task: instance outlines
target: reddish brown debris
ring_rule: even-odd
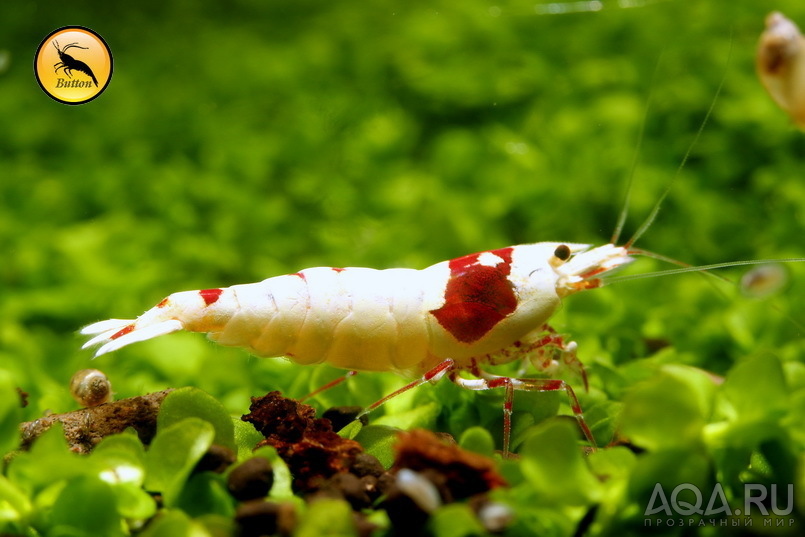
[[[242,417],[242,420],[250,423],[267,438],[256,446],[268,445],[274,447],[288,466],[294,478],[294,489],[301,492],[317,490],[330,477],[338,473],[348,472],[363,449],[357,442],[340,437],[333,431],[329,420],[315,418],[315,411],[312,407],[284,397],[275,390],[262,397],[252,398],[250,413]]]
[[[489,490],[507,484],[491,459],[463,450],[453,442],[427,431],[400,432],[396,447],[397,455],[392,472],[386,472],[375,457],[363,452],[360,444],[335,435],[328,419],[315,419],[315,412],[311,407],[283,397],[277,392],[272,392],[263,397],[252,399],[251,412],[241,419],[252,424],[267,438],[258,445],[272,445],[289,467],[294,479],[294,490],[304,493],[307,502],[322,498],[346,499],[357,513],[382,501],[378,507],[387,511],[395,535],[422,535],[432,511],[414,489],[402,486],[396,474],[404,469],[414,472],[427,488],[429,481],[437,494],[436,506],[484,494]],[[370,535],[374,528],[358,520],[361,535]],[[495,527],[502,527],[493,511],[489,517]]]
[[[173,389],[170,389],[141,396],[125,399],[61,414],[53,414],[33,421],[20,424],[19,428],[21,436],[21,449],[28,449],[34,440],[56,422],[61,422],[64,428],[65,437],[72,450],[79,453],[88,453],[106,436],[124,431],[129,427],[134,428],[143,443],[149,444],[156,432],[156,417],[163,400]]]
[[[452,498],[444,498],[448,501],[463,499],[508,484],[498,472],[492,459],[462,449],[456,445],[448,445],[433,433],[425,430],[417,429],[399,433],[396,447],[396,457],[392,471],[406,468],[423,473],[440,489],[446,488]]]
[[[17,387],[16,390],[17,391],[20,398],[21,403],[21,407],[27,407],[29,394],[21,389],[22,388]]]

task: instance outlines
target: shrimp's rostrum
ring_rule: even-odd
[[[324,363],[349,370],[390,371],[429,382],[447,374],[454,382],[472,389],[505,388],[541,391],[566,389],[587,438],[592,441],[571,388],[562,381],[495,377],[480,368],[527,358],[541,371],[558,365],[546,349],[562,351],[563,363],[575,369],[587,382],[581,364],[575,357],[575,343],[565,343],[546,323],[566,295],[601,285],[597,276],[632,261],[626,248],[610,244],[591,249],[585,244],[544,242],[481,252],[439,263],[424,269],[312,268],[247,285],[174,293],[134,320],[113,319],[86,326],[81,333],[96,335],[83,346],[102,345],[95,355],[104,354],[133,343],[181,330],[207,333],[210,339],[222,345],[243,347],[262,357],[284,356],[301,365]],[[457,375],[462,370],[480,378],[475,382]],[[511,413],[511,400],[507,394],[506,418]]]

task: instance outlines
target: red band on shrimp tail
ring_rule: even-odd
[[[110,340],[114,340],[119,338],[125,335],[130,333],[134,330],[135,326],[133,323],[126,326],[120,330],[109,337]]]

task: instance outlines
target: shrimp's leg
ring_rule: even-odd
[[[389,400],[397,396],[421,385],[427,382],[435,382],[441,379],[454,365],[453,359],[446,359],[428,371],[420,378],[412,382],[385,396],[371,405],[365,408],[355,419],[359,419],[373,410],[377,408]]]
[[[358,373],[358,371],[352,370],[345,374],[333,380],[318,388],[299,399],[300,402],[304,401],[340,384]]]
[[[511,420],[514,390],[527,391],[537,391],[541,392],[565,390],[570,401],[571,409],[584,435],[594,450],[596,443],[590,429],[584,419],[582,410],[577,397],[571,386],[563,380],[549,379],[524,379],[507,377],[481,373],[484,378],[472,379],[466,379],[458,375],[458,371],[451,371],[449,377],[451,381],[460,386],[472,390],[485,390],[505,387],[504,408],[504,427],[503,454],[504,458],[508,457],[510,448]]]
[[[507,349],[502,353],[503,361],[499,361],[495,355],[489,355],[486,362],[492,364],[510,362],[509,356],[514,352],[521,360],[521,366],[517,372],[518,376],[525,374],[529,363],[542,372],[552,375],[559,369],[563,367],[567,368],[582,380],[585,390],[588,391],[588,379],[583,363],[577,358],[577,342],[565,342],[563,336],[555,331],[551,326],[545,324],[531,334],[537,334],[536,339],[518,343],[516,347]],[[479,371],[471,371],[476,376],[485,376]],[[557,350],[559,355],[556,360]]]

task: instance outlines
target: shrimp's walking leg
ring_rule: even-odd
[[[441,379],[447,371],[453,367],[454,363],[453,359],[446,359],[428,371],[420,378],[385,396],[366,408],[354,419],[358,419],[372,411],[391,399],[401,394],[419,386],[427,382],[435,382]]]
[[[517,353],[522,355],[522,363],[517,376],[525,374],[529,363],[533,364],[539,370],[552,375],[559,369],[563,367],[567,368],[582,380],[585,390],[588,391],[588,378],[584,366],[577,356],[577,342],[565,342],[563,336],[555,331],[550,325],[546,324],[541,326],[538,333],[545,333],[538,339],[517,348]],[[477,376],[485,376],[478,372],[472,371]],[[555,359],[558,350],[559,360]],[[490,363],[495,363],[493,359]]]
[[[451,381],[460,386],[472,390],[485,390],[505,387],[504,408],[504,427],[503,454],[504,458],[508,457],[510,448],[511,420],[514,390],[543,392],[565,390],[570,401],[572,411],[577,420],[584,435],[594,450],[596,443],[590,429],[584,419],[582,410],[577,397],[571,386],[563,380],[547,379],[522,379],[499,376],[482,373],[483,378],[475,379],[466,379],[458,375],[458,371],[451,371],[449,377]]]
[[[358,371],[352,370],[345,374],[333,380],[318,388],[299,399],[300,402],[304,401],[340,384],[358,373]]]

